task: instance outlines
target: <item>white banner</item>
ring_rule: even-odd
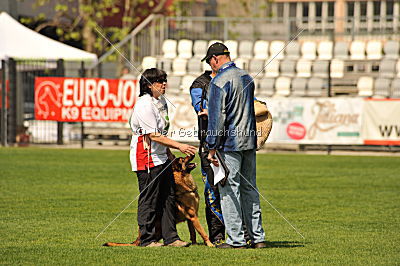
[[[271,134],[268,140],[269,143],[287,143],[310,144],[362,144],[361,131],[361,118],[364,100],[358,98],[275,98],[266,100],[269,109],[273,117],[274,122]]]
[[[370,100],[366,100],[364,106],[364,115],[363,119],[364,121],[362,129],[363,134],[364,138],[364,144],[371,145],[400,145],[400,99],[394,100],[377,100],[372,99]]]

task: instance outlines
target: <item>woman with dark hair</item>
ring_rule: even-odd
[[[161,236],[164,241],[164,245],[170,246],[183,247],[188,246],[188,243],[180,240],[176,230],[175,214],[176,210],[175,203],[175,186],[171,164],[174,157],[169,148],[174,148],[179,150],[186,155],[194,155],[196,152],[196,148],[192,146],[174,141],[166,136],[169,128],[168,108],[164,96],[167,80],[167,76],[165,72],[156,68],[152,68],[144,71],[139,82],[140,88],[140,93],[139,98],[134,107],[130,122],[133,133],[130,148],[130,158],[132,169],[137,174],[140,193],[138,205],[138,220],[141,246],[154,247],[162,246],[162,244],[157,242],[156,222],[160,220],[161,230]]]

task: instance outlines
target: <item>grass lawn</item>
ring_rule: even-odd
[[[1,240],[0,257],[1,264],[160,264],[258,264],[400,264],[400,157],[368,157],[270,154],[257,156],[257,176],[260,193],[282,213],[305,237],[305,241],[261,198],[263,221],[269,248],[260,250],[220,250],[200,245],[187,248],[158,248],[122,247],[110,248],[101,246],[106,242],[131,242],[137,234],[137,200],[98,238],[94,239],[115,216],[138,195],[136,176],[130,170],[128,151],[50,149],[29,148],[0,148],[0,236]],[[190,241],[186,224],[179,224],[178,231],[183,240]],[[202,224],[206,227],[203,198],[200,192],[202,199],[199,213]],[[203,188],[198,168],[193,173],[201,192]]]

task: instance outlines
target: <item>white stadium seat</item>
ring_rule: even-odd
[[[193,42],[190,40],[185,39],[181,39],[178,43],[178,57],[188,59],[192,57],[192,52]]]
[[[382,43],[381,41],[377,41],[371,40],[372,41],[368,41],[366,49],[367,55],[367,59],[381,59],[382,57]]]
[[[163,70],[168,74],[171,72],[172,72],[172,59],[166,58],[159,58],[159,60],[157,62],[157,68],[159,68]]]
[[[276,94],[274,95],[279,96],[289,96],[291,92],[290,88],[291,86],[291,79],[288,77],[278,77],[275,82]]]
[[[176,57],[177,56],[176,52],[177,48],[177,41],[175,40],[168,39],[164,41],[162,46],[163,56],[164,58],[168,58],[172,59]]]
[[[184,75],[181,82],[181,89],[184,94],[190,94],[190,88],[193,82],[196,78],[196,76],[192,75]]]
[[[314,60],[316,59],[316,53],[317,47],[315,42],[313,41],[306,41],[302,44],[301,49],[302,57],[303,59]]]
[[[311,75],[311,71],[312,63],[310,60],[300,59],[301,60],[297,61],[296,66],[297,77],[310,77]]]
[[[224,43],[220,40],[210,40],[208,43],[207,49],[213,44],[217,42],[222,43]]]
[[[280,61],[276,59],[270,60],[272,59],[269,59],[265,61],[265,67],[266,65],[265,69],[264,67],[265,77],[278,77],[279,75],[279,71]]]
[[[350,59],[355,60],[364,60],[365,58],[365,42],[363,41],[352,41],[351,45],[350,46]]]
[[[240,58],[251,59],[253,56],[253,43],[252,41],[244,40],[239,43],[239,56]]]
[[[187,59],[179,58],[180,57],[173,59],[172,67],[173,71],[173,75],[178,76],[182,76],[186,74]]]
[[[300,58],[300,46],[299,42],[295,41],[291,41],[293,42],[289,43],[285,49],[286,56],[284,57],[286,58],[296,60]]]
[[[249,61],[248,59],[244,58],[237,58],[234,62],[237,67],[243,69],[248,69]]]
[[[373,83],[374,81],[372,77],[368,76],[362,76],[364,77],[360,77],[357,83],[358,95],[358,96],[365,97],[369,97],[373,95]]]
[[[274,60],[278,59],[279,60],[283,59],[284,57],[284,53],[283,48],[285,47],[285,43],[282,41],[272,41],[270,44],[270,54],[269,52],[270,58],[275,58]]]
[[[172,76],[168,76],[167,88],[166,93],[171,94],[178,94],[180,91],[181,78],[180,76],[176,76],[170,75]]]
[[[156,68],[157,66],[157,59],[155,57],[149,56],[145,56],[142,61],[142,64],[141,65],[143,70],[151,68]]]
[[[205,71],[211,71],[211,68],[209,64],[207,64],[204,60],[202,63],[202,69],[203,73]]]
[[[254,59],[259,59],[264,60],[268,59],[269,42],[263,40],[259,40],[255,42],[254,47]]]
[[[321,41],[318,45],[318,51],[317,49],[318,55],[318,59],[323,60],[331,60],[333,56],[333,42],[331,41]]]
[[[196,40],[195,42],[194,40],[193,49],[194,57],[199,58],[203,58],[206,54],[208,48],[207,43],[207,41],[203,40]]]
[[[223,43],[227,46],[227,47],[230,53],[230,56],[231,60],[235,60],[238,56],[238,42],[234,40],[228,40]]]
[[[339,59],[333,59],[331,62],[330,70],[330,74],[332,78],[343,78],[344,74],[344,61]]]

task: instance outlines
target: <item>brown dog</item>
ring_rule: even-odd
[[[214,247],[204,229],[200,223],[198,217],[199,200],[200,198],[197,190],[197,186],[190,172],[196,167],[196,163],[191,163],[195,155],[184,158],[180,157],[175,159],[172,164],[172,168],[176,185],[176,202],[177,210],[176,223],[187,221],[190,234],[190,239],[192,244],[196,244],[196,234],[195,230],[200,234],[203,239],[205,244],[210,247]],[[120,243],[108,242],[103,245],[105,246],[140,246],[140,234],[133,243]],[[159,228],[160,224],[156,224],[156,228]],[[159,234],[159,241],[161,238],[161,234]],[[159,232],[161,230],[155,229]]]

